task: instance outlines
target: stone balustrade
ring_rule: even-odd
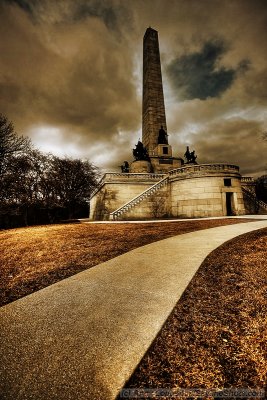
[[[230,164],[218,163],[212,164],[190,164],[170,171],[165,174],[149,173],[117,173],[109,172],[105,173],[99,182],[98,186],[92,193],[91,198],[98,192],[105,183],[124,182],[122,183],[133,182],[143,180],[154,181],[152,180],[159,181],[167,176],[171,178],[181,176],[188,174],[190,175],[195,173],[197,174],[199,173],[220,172],[239,173],[239,167],[235,165]],[[254,178],[247,177],[247,179],[252,179]]]
[[[164,177],[159,181],[131,200],[110,214],[110,220],[115,220],[138,204],[142,201],[150,196],[156,192],[161,188],[168,183],[168,176],[163,175]],[[151,174],[146,174],[149,175]]]
[[[258,199],[255,193],[256,192],[251,191],[249,188],[243,187],[242,186],[242,191],[247,195],[253,200],[257,202],[259,206],[266,210],[267,212],[267,203],[264,202]]]
[[[228,171],[231,172],[239,172],[239,167],[235,165],[217,163],[219,164],[214,164],[186,165],[182,167],[169,171],[169,176],[171,177],[184,174],[196,173],[201,172],[199,173],[208,172],[215,172],[219,171],[224,172]]]
[[[146,181],[158,181],[165,177],[166,175],[167,174],[145,173],[116,173],[108,172],[103,175],[98,184],[98,186],[92,193],[90,197],[91,198],[98,192],[105,183],[123,182],[124,183],[136,182],[140,182],[140,180]]]
[[[241,184],[244,183],[251,183],[251,184],[255,183],[255,179],[252,177],[241,177]]]
[[[115,179],[123,180],[138,180],[142,179],[146,180],[159,180],[166,176],[166,174],[142,173],[106,173],[103,177],[100,182],[104,181],[106,182],[111,181],[113,182],[115,177]]]

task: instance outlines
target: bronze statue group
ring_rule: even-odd
[[[138,142],[133,150],[133,155],[135,159],[135,161],[139,161],[144,160],[149,161],[149,156],[148,152],[146,148],[140,140],[138,140]],[[197,164],[196,159],[197,159],[197,155],[195,154],[195,150],[191,151],[190,152],[189,146],[187,146],[186,151],[184,155],[185,160],[186,160],[185,164]],[[168,137],[167,133],[164,129],[162,125],[159,131],[158,140],[158,144],[168,144]],[[120,166],[122,174],[123,173],[129,173],[129,164],[127,161],[123,161],[125,162]]]

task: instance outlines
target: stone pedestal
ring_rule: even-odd
[[[139,160],[137,161],[133,161],[130,166],[130,173],[149,173],[152,171],[152,167],[150,162],[145,160]]]
[[[182,159],[177,157],[172,157],[164,156],[158,157],[160,156],[156,156],[154,157],[150,157],[153,172],[156,173],[168,173],[168,171],[178,168],[182,167]]]
[[[171,146],[167,144],[158,144],[156,148],[153,151],[151,155],[153,156],[157,156],[161,157],[168,158],[172,157],[172,146]]]

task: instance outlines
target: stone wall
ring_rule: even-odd
[[[187,169],[184,174],[173,175],[171,182],[171,213],[173,217],[189,218],[202,217],[207,217],[233,215],[241,215],[245,213],[242,190],[240,180],[240,176],[238,172],[233,170],[219,169],[215,169],[216,164],[213,170],[208,168],[198,168],[198,166]]]
[[[241,177],[237,166],[225,164],[209,164],[205,165],[189,165],[173,170],[166,174],[105,174],[99,188],[94,194],[91,200],[91,207],[90,218],[94,220],[109,219],[110,214],[125,204],[131,201],[131,208],[118,211],[115,219],[151,219],[171,217],[178,218],[214,217],[230,215],[240,215],[245,214],[243,195],[241,185]],[[141,195],[147,188],[152,188],[141,196],[142,200],[137,203],[135,197]],[[153,185],[159,188],[155,192]],[[159,186],[163,180],[164,186]]]
[[[144,199],[140,205],[135,207],[131,209],[123,215],[120,219],[125,220],[140,220],[153,219],[166,218],[170,217],[170,201],[169,192],[170,186],[165,186],[160,188],[157,192]]]
[[[123,174],[109,173],[104,176],[99,188],[92,197],[90,203],[90,219],[95,220],[109,220],[109,214],[117,209],[138,195],[161,179],[165,175],[157,174]]]

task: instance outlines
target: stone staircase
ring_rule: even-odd
[[[255,201],[259,207],[263,209],[267,212],[267,204],[264,202],[258,199],[257,198],[255,193],[251,190],[245,187],[242,187],[242,189],[243,193],[247,195],[251,200]]]
[[[116,210],[111,213],[110,212],[109,220],[115,220],[119,219],[122,215],[126,213],[138,205],[144,200],[155,193],[159,190],[164,186],[167,185],[169,177],[165,175],[165,177],[147,189],[137,196],[120,207]]]

